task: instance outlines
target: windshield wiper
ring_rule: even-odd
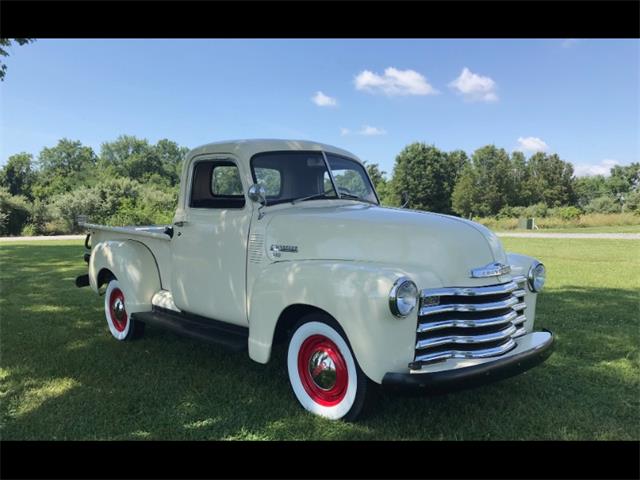
[[[375,202],[373,202],[357,195],[344,192],[340,191],[340,198],[353,199],[372,204],[376,205],[375,204]]]
[[[293,204],[304,201],[322,197],[326,197],[326,192],[321,192],[323,193],[319,193],[304,197],[294,199],[290,202]]]

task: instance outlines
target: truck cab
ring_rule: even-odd
[[[236,351],[246,351],[252,360],[268,364],[274,343],[287,342],[287,368],[294,395],[307,411],[333,419],[355,419],[363,408],[369,390],[376,384],[393,389],[408,389],[428,393],[468,387],[517,374],[547,359],[554,341],[551,331],[533,331],[537,295],[544,285],[545,267],[532,257],[505,252],[498,237],[480,224],[452,216],[382,206],[362,162],[350,152],[325,144],[293,140],[242,140],[207,144],[189,152],[184,161],[177,209],[171,225],[140,227],[110,227],[86,223],[89,272],[75,282],[105,296],[105,314],[110,332],[118,341],[140,338],[146,325],[159,326]]]

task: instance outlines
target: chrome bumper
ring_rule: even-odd
[[[434,365],[418,370],[414,370],[410,373],[388,373],[383,377],[382,386],[394,390],[411,390],[429,393],[440,393],[469,388],[517,375],[543,362],[551,355],[554,344],[554,337],[551,332],[545,330],[524,335],[518,341],[518,346],[509,352],[503,355],[484,360],[473,359],[468,362],[457,362],[456,367],[447,369],[445,362],[438,366]]]

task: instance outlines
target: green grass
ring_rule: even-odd
[[[546,233],[640,233],[640,225],[621,225],[619,226],[605,226],[583,227],[550,228],[543,228],[536,230],[513,229],[509,232],[523,232]]]
[[[435,397],[401,397],[378,392],[373,398],[365,417],[359,423],[331,422],[302,411],[290,389],[284,365],[284,349],[278,349],[273,362],[265,366],[253,362],[244,354],[233,354],[149,327],[143,341],[119,343],[110,337],[103,314],[102,299],[88,290],[73,287],[74,276],[86,272],[81,242],[45,242],[0,245],[0,355],[0,433],[3,439],[477,439],[640,439],[640,302],[640,241],[527,239],[505,238],[507,250],[533,255],[547,264],[549,275],[547,287],[539,299],[536,328],[547,327],[557,334],[557,349],[546,363],[519,376],[473,390]]]

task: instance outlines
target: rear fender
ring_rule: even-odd
[[[98,293],[100,285],[98,283],[99,276],[103,271],[107,270],[115,276],[125,292],[127,309],[128,313],[142,312],[151,310],[151,300],[154,294],[161,289],[159,270],[155,258],[147,247],[140,242],[132,240],[117,241],[113,240],[101,242],[93,246],[89,263],[89,280],[91,289]]]

